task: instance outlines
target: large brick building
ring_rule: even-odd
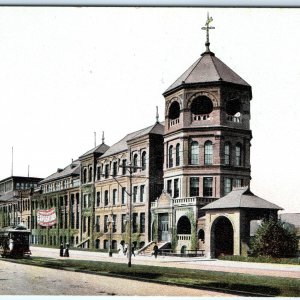
[[[259,218],[267,214],[276,214],[280,208],[253,195],[245,186],[249,186],[251,178],[250,150],[252,134],[250,128],[250,101],[252,97],[251,86],[212,53],[206,40],[206,50],[163,94],[165,101],[165,119],[163,124],[156,121],[153,125],[129,134],[110,147],[104,143],[85,153],[65,168],[60,170],[41,181],[30,197],[31,207],[31,221],[27,224],[32,231],[32,242],[36,244],[55,245],[68,242],[73,246],[100,249],[117,248],[119,244],[128,243],[130,231],[128,226],[131,213],[131,241],[142,251],[150,250],[154,242],[159,242],[159,247],[166,247],[178,251],[194,251],[198,249],[205,250],[208,256],[216,256],[223,252],[231,254],[246,254],[251,220]],[[40,214],[52,209],[56,216],[55,222],[47,224],[38,220]],[[221,244],[219,230],[223,227],[227,237]],[[241,199],[247,198],[244,206],[237,200],[237,193]],[[230,193],[232,205],[228,205],[228,198],[222,198]],[[235,188],[243,192],[231,191]]]

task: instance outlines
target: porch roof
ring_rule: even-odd
[[[255,195],[251,192],[248,186],[244,187],[235,188],[229,193],[225,196],[201,208],[203,210],[225,209],[226,208],[251,208],[262,209],[279,210],[284,209],[274,204]]]

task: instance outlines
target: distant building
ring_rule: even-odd
[[[13,225],[14,226],[22,222],[26,224],[28,228],[30,227],[31,217],[31,201],[30,199],[33,189],[37,187],[38,183],[42,180],[42,178],[30,177],[12,176],[7,178],[0,181],[0,227],[4,227]]]

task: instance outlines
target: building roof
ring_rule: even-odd
[[[88,151],[79,157],[80,158],[82,158],[91,154],[102,154],[106,152],[109,148],[109,146],[103,143],[99,145]]]
[[[294,225],[296,228],[300,228],[300,213],[282,213],[284,214],[279,214],[279,216],[278,216],[281,221]]]
[[[198,83],[221,82],[219,81],[242,85],[251,87],[250,85],[219,59],[213,53],[209,51],[210,52],[204,52],[201,57],[184,72],[164,93],[165,94],[181,86],[185,86],[185,85]]]
[[[40,182],[41,184],[55,180],[65,177],[71,176],[71,175],[75,176],[80,174],[80,162],[81,161],[77,160],[75,161],[74,161],[69,165],[63,169],[59,169],[53,174],[47,177]]]
[[[138,138],[151,133],[154,134],[161,134],[161,136],[164,132],[164,125],[161,123],[155,123],[155,124],[145,128],[128,134],[122,139],[110,147],[101,158],[107,157],[127,150],[128,146],[127,142],[134,139]]]
[[[11,191],[7,192],[0,196],[0,201],[6,201],[18,199],[18,193],[15,191]]]
[[[229,193],[225,196],[207,205],[202,208],[204,210],[220,209],[233,208],[253,208],[264,209],[281,210],[282,208],[274,204],[255,195],[250,191],[249,187],[245,187],[235,188]]]

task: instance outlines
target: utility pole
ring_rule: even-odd
[[[123,164],[121,168],[125,168],[129,170],[129,192],[125,191],[126,193],[129,197],[129,218],[128,222],[129,230],[129,235],[128,248],[129,246],[128,253],[128,267],[131,267],[132,246],[132,180],[133,170],[135,171],[138,169],[142,169],[142,167],[139,167],[134,165],[132,166],[131,162],[127,165]],[[122,188],[122,186],[117,179],[113,176],[113,178]]]

